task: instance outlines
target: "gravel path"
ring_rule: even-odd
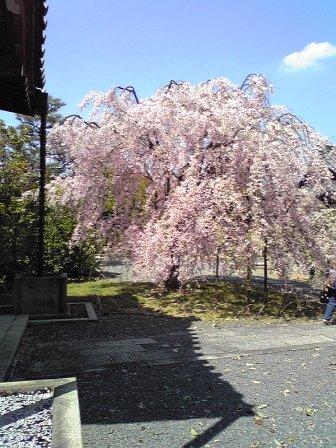
[[[53,393],[48,390],[41,390],[32,392],[11,394],[12,395],[0,395],[0,414],[1,418],[0,431],[0,447],[9,448],[46,448],[51,447],[52,433],[52,401]]]

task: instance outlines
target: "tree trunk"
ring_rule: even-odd
[[[170,274],[168,278],[164,283],[166,291],[167,290],[176,290],[180,288],[181,284],[178,278],[179,273],[178,272],[178,267],[179,266],[175,265],[173,266],[172,266]]]

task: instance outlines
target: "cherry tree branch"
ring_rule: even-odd
[[[118,86],[117,89],[121,90],[123,94],[123,92],[128,92],[132,94],[133,94],[136,104],[139,104],[139,100],[134,87],[133,86],[129,86],[125,87]]]
[[[91,128],[100,128],[100,125],[99,127],[98,123],[91,121],[89,122],[83,119],[84,118],[77,114],[72,114],[67,116],[60,121],[60,125],[62,125],[67,121],[72,119],[72,123],[76,118],[81,120],[84,124]]]

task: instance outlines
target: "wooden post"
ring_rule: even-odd
[[[168,196],[170,192],[170,178],[169,175],[166,179],[165,188],[165,196]]]
[[[264,273],[264,301],[265,305],[267,303],[268,295],[268,267],[267,248],[267,239],[265,239],[265,245],[263,251],[263,255]]]
[[[219,249],[217,246],[216,257],[216,274],[215,276],[216,286],[218,290],[219,274]]]
[[[39,205],[38,228],[38,276],[43,276],[44,272],[44,246],[45,224],[45,193],[46,171],[46,121],[48,110],[48,94],[44,92],[40,92],[39,97],[39,113],[41,118],[40,129],[40,167],[39,190]]]
[[[250,303],[251,301],[251,290],[252,284],[251,286],[252,280],[252,271],[250,261],[249,259],[249,265],[247,266],[246,277],[246,297],[247,303]]]

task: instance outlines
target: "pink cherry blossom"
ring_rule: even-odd
[[[262,75],[252,75],[239,88],[223,77],[196,85],[172,82],[149,98],[137,100],[131,90],[123,91],[117,88],[106,93],[92,92],[84,99],[83,106],[91,108],[91,117],[100,127],[88,126],[76,117],[55,128],[49,138],[51,145],[61,145],[66,149],[70,164],[68,176],[54,180],[49,187],[55,198],[74,207],[78,215],[78,224],[74,238],[83,238],[91,228],[98,229],[106,238],[111,249],[132,260],[135,270],[156,282],[163,282],[173,278],[183,282],[192,276],[198,267],[213,262],[216,250],[220,250],[222,274],[233,269],[243,272],[254,266],[267,240],[268,253],[280,275],[287,276],[293,264],[305,269],[313,261],[324,263],[327,256],[335,252],[334,242],[325,223],[317,218],[325,206],[318,196],[330,190],[330,174],[321,156],[327,141],[310,126],[290,114],[284,106],[272,106],[269,101],[273,88]]]

